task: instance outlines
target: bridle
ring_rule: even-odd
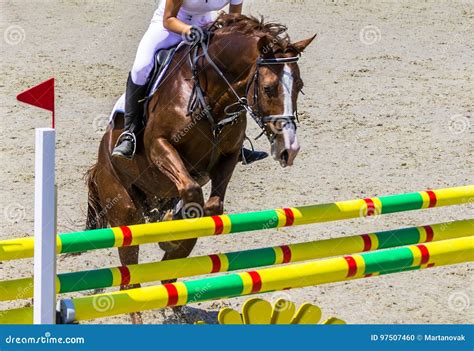
[[[250,107],[252,111],[250,114],[262,130],[262,133],[257,138],[264,134],[266,134],[270,141],[272,142],[275,137],[275,133],[272,132],[271,134],[265,133],[265,124],[268,123],[282,122],[282,128],[287,124],[293,124],[296,130],[297,113],[297,109],[290,115],[281,114],[279,115],[271,115],[263,116],[259,102],[260,74],[260,68],[264,66],[281,65],[292,63],[297,63],[300,57],[296,56],[295,57],[273,58],[264,58],[260,57],[257,59],[255,71],[253,79],[248,82],[246,93],[247,97],[251,87],[253,84],[253,98],[252,105]]]
[[[282,128],[287,124],[293,124],[296,129],[297,113],[296,109],[291,115],[262,115],[259,96],[260,70],[263,66],[279,65],[298,62],[299,57],[269,58],[259,57],[256,62],[253,78],[247,83],[245,96],[241,97],[234,88],[210,56],[208,51],[209,41],[200,43],[200,45],[194,44],[190,54],[191,68],[192,66],[194,84],[190,100],[188,106],[188,114],[192,114],[198,106],[202,110],[213,127],[213,133],[216,138],[225,126],[233,124],[242,116],[242,112],[247,112],[257,124],[262,131],[255,139],[265,134],[271,143],[275,140],[276,133],[265,128],[266,123],[282,122]],[[211,108],[207,103],[204,97],[205,95],[200,85],[197,68],[199,59],[204,58],[225,83],[238,101],[229,105],[224,108],[225,118],[216,123],[212,115]],[[249,93],[253,85],[253,100],[250,105],[246,97]],[[202,54],[199,53],[199,48],[202,48]]]
[[[213,137],[211,154],[211,158],[207,170],[211,170],[218,158],[218,153],[219,135],[225,126],[232,125],[245,115],[244,112],[248,113],[262,130],[255,140],[265,134],[272,145],[278,133],[271,128],[266,128],[267,123],[283,122],[281,128],[290,123],[296,128],[297,113],[295,109],[292,115],[271,115],[263,116],[260,105],[259,92],[260,70],[262,66],[296,63],[300,57],[276,58],[266,59],[262,57],[258,57],[255,67],[255,72],[252,79],[247,84],[245,97],[240,96],[226,77],[210,56],[208,50],[210,39],[209,35],[206,42],[193,43],[189,51],[189,57],[192,74],[193,86],[187,109],[187,115],[194,115],[196,111],[200,111],[198,116],[205,116],[210,124],[212,129]],[[212,108],[205,99],[205,93],[201,86],[199,76],[198,63],[201,58],[205,59],[208,63],[225,83],[237,101],[225,107],[224,110],[226,117],[218,122],[216,122],[212,114]],[[253,84],[254,89],[252,105],[248,103],[247,97]]]

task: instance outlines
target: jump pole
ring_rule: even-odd
[[[220,299],[301,287],[313,286],[368,277],[372,276],[467,262],[474,260],[474,237],[463,237],[453,239],[364,253],[283,266],[274,267],[201,279],[114,292],[65,300],[61,303],[62,309],[62,322],[82,321],[141,311],[189,304],[204,301]],[[31,307],[4,311],[0,316],[0,324],[31,323],[30,316]]]
[[[396,247],[401,246],[456,238],[467,236],[474,236],[474,219],[384,231],[352,236],[277,246],[225,253],[147,263],[59,274],[56,279],[56,293],[63,293],[106,288],[120,285],[146,283],[209,274],[275,265],[329,257]],[[32,278],[23,278],[6,281],[0,281],[0,301],[30,298]],[[22,296],[17,296],[20,291]]]
[[[34,221],[34,241],[39,244],[34,247],[34,294],[33,320],[34,324],[56,324],[56,318],[55,307],[56,303],[56,201],[55,174],[55,130],[51,128],[39,128],[35,130],[35,198]]]
[[[285,289],[304,287],[362,278],[374,275],[400,272],[408,270],[425,268],[465,262],[473,260],[474,241],[472,237],[468,237],[391,249],[303,263],[214,277],[191,281],[181,282],[85,297],[69,300],[75,308],[75,320],[80,321],[145,310],[176,306],[203,301],[234,297]]]
[[[65,234],[59,234],[56,248],[57,254],[79,252],[107,248],[140,245],[144,244],[244,232],[267,229],[333,221],[430,208],[466,204],[474,202],[474,185],[458,187],[360,199],[325,204],[288,208],[281,208],[272,210],[189,219],[138,225],[134,225]],[[0,261],[33,257],[34,238],[20,238],[0,241]]]

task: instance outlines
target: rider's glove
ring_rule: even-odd
[[[196,26],[192,26],[189,34],[189,38],[192,43],[197,43],[206,42],[209,36],[209,31],[205,28],[200,27]]]

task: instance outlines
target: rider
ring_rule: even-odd
[[[147,84],[154,65],[154,55],[158,50],[175,46],[186,37],[195,40],[201,40],[205,33],[200,28],[213,21],[212,11],[220,10],[229,3],[229,14],[241,14],[243,0],[162,0],[152,19],[149,27],[139,44],[135,60],[127,81],[125,100],[125,112],[124,131],[111,155],[130,159],[134,157],[136,139],[135,134],[140,130],[142,110],[139,101],[145,97],[147,90]],[[267,157],[268,153],[242,149],[242,163],[247,164]]]

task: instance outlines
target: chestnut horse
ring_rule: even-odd
[[[164,213],[175,208],[175,218],[218,215],[223,213],[226,190],[239,157],[245,137],[247,112],[256,121],[270,141],[272,157],[284,167],[291,166],[299,150],[296,134],[297,96],[303,86],[297,62],[300,55],[315,37],[291,44],[285,26],[245,16],[221,15],[211,26],[212,37],[207,43],[183,46],[176,54],[161,85],[145,105],[147,120],[137,140],[136,154],[133,160],[111,157],[111,151],[123,129],[123,121],[121,117],[108,127],[100,143],[97,162],[86,174],[89,191],[87,229],[146,223],[163,219]],[[195,245],[196,239],[159,244],[165,252],[163,260],[187,257]],[[122,265],[138,264],[139,246],[118,248]],[[211,192],[208,200],[204,201],[202,187],[211,180]],[[141,322],[141,317],[134,313],[133,322]]]

